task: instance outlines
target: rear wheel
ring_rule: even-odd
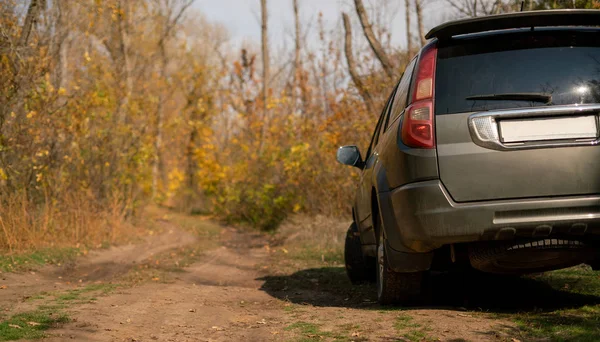
[[[371,282],[375,281],[376,274],[375,265],[375,260],[371,257],[367,257],[363,256],[359,233],[356,224],[353,222],[349,228],[346,235],[344,252],[346,273],[353,284],[357,284],[367,282]]]
[[[383,305],[396,304],[404,304],[418,301],[422,297],[424,278],[424,272],[399,273],[394,271],[389,267],[387,258],[385,252],[385,237],[380,226],[376,228],[379,233],[377,249],[377,291],[379,303]]]

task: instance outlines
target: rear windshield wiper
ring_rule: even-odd
[[[466,100],[495,100],[502,101],[500,100],[513,101],[528,101],[544,103],[549,104],[552,102],[552,95],[543,93],[504,93],[502,94],[497,94],[475,95],[467,97],[466,96]]]

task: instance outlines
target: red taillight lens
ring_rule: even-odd
[[[434,115],[434,100],[435,74],[437,51],[436,45],[428,45],[422,52],[419,58],[418,64],[414,79],[411,88],[411,105],[406,109],[403,121],[402,130],[402,140],[405,145],[416,148],[435,148]]]
[[[405,145],[416,148],[434,148],[435,146],[433,118],[433,103],[429,99],[415,104],[408,107],[403,120],[402,131],[402,140]]]

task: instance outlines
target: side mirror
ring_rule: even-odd
[[[357,146],[343,146],[338,149],[337,154],[337,159],[340,163],[345,165],[357,167],[362,169],[364,165],[364,161],[363,161],[359,150]]]

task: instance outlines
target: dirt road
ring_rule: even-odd
[[[504,319],[477,314],[477,309],[468,311],[455,303],[445,309],[443,305],[399,311],[380,308],[374,301],[372,287],[351,287],[346,284],[342,267],[329,267],[300,270],[291,275],[275,271],[268,240],[265,236],[223,227],[218,235],[219,243],[184,269],[167,269],[168,279],[157,277],[152,280],[123,285],[125,277],[138,269],[146,269],[148,264],[159,264],[159,257],[201,242],[202,238],[171,223],[165,223],[164,233],[149,237],[142,243],[93,252],[73,264],[45,268],[35,273],[15,274],[2,274],[2,283],[9,284],[0,294],[0,305],[7,315],[34,310],[42,305],[55,304],[57,310],[66,311],[70,321],[46,332],[50,341],[74,340],[79,341],[283,341],[308,340],[383,341],[428,340],[515,341],[521,339],[514,323]]]

